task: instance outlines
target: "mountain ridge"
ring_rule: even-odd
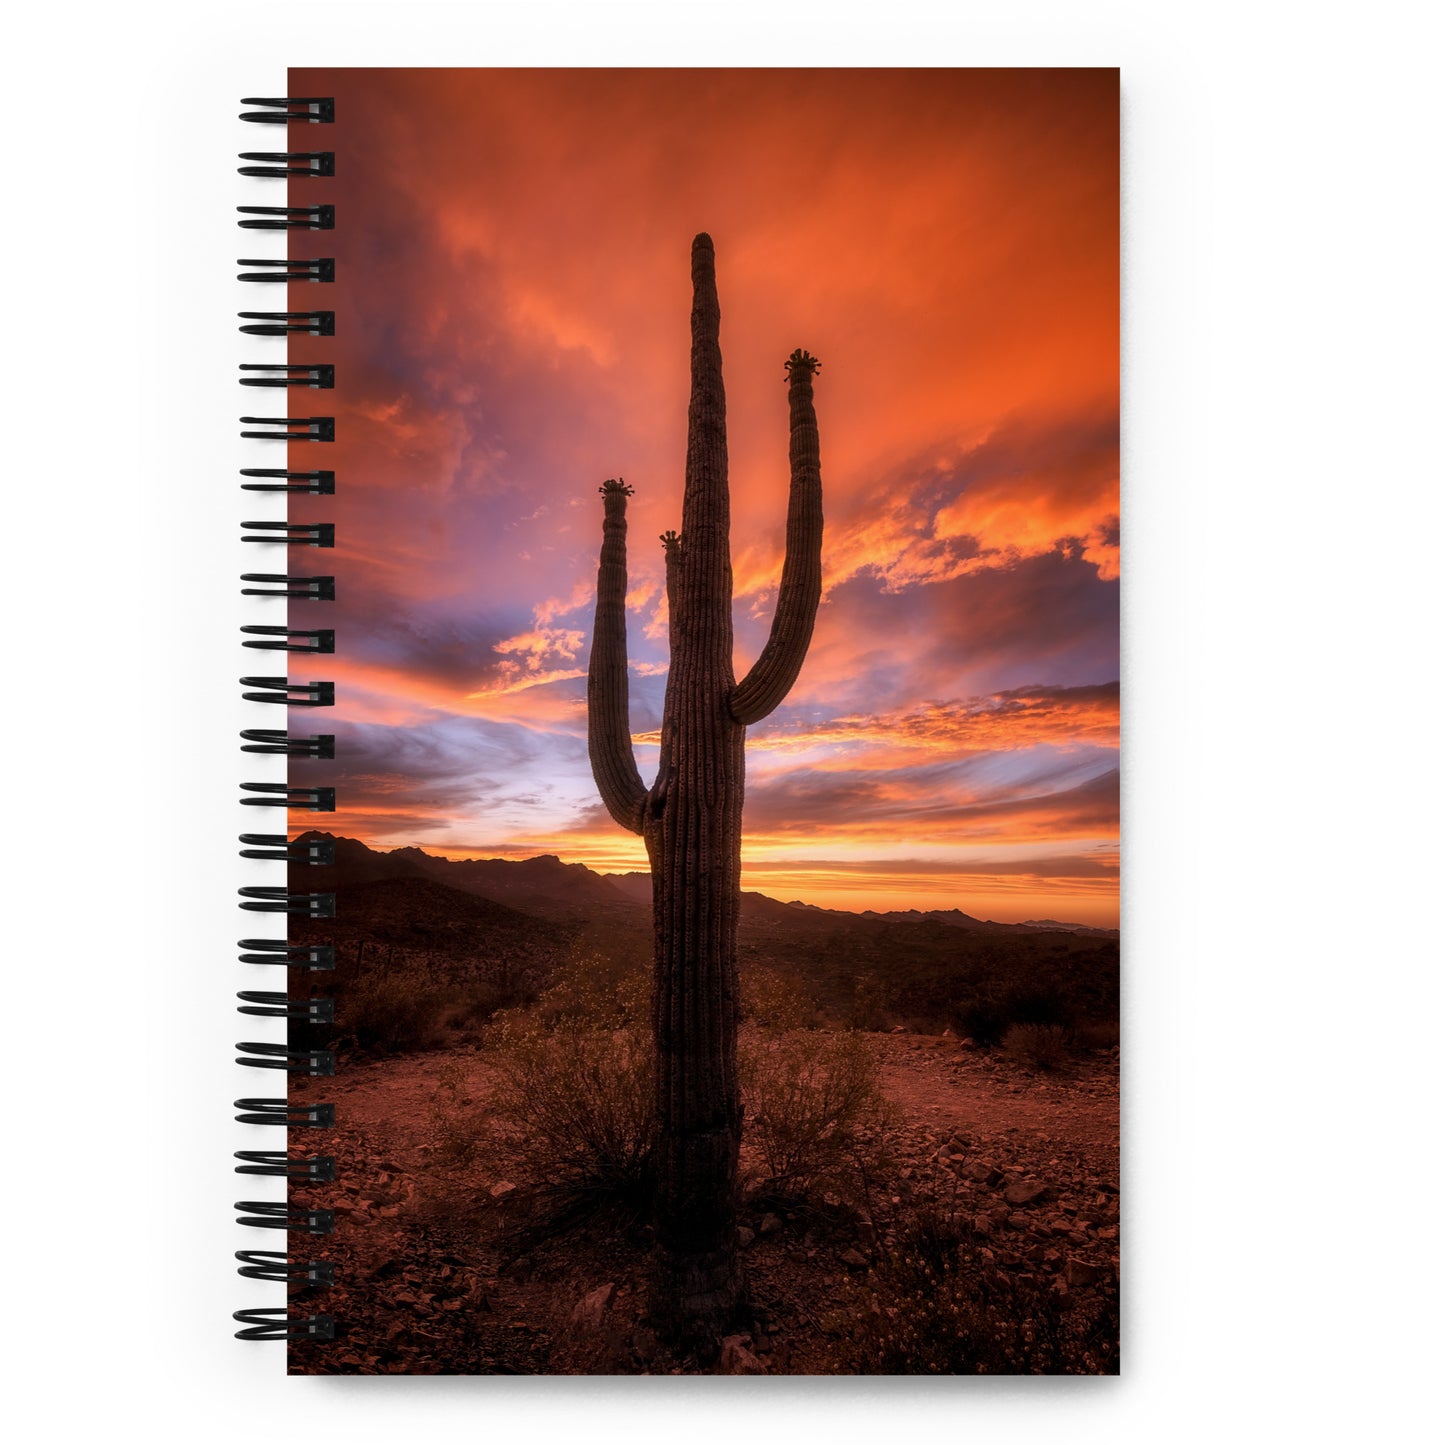
[[[327,887],[406,876],[419,877],[511,907],[540,909],[549,915],[578,920],[620,915],[651,904],[651,878],[643,871],[604,875],[580,863],[565,863],[556,854],[540,854],[528,859],[480,858],[455,860],[428,853],[414,844],[388,850],[372,848],[359,840],[312,829],[300,838],[332,841],[336,862],[327,868],[306,868],[307,885]],[[857,910],[830,909],[798,900],[785,901],[754,890],[743,891],[744,914],[758,920],[786,921],[786,913],[800,918],[859,920],[885,924],[933,924],[975,933],[1059,932],[1117,940],[1120,931],[1050,919],[1008,923],[976,918],[957,909]]]

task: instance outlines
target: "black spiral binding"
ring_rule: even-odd
[[[335,215],[334,207],[326,204],[302,207],[243,206],[236,208],[240,214],[249,218],[237,222],[239,228],[254,230],[330,230],[334,229]]]
[[[240,319],[249,323],[238,328],[242,333],[259,336],[279,336],[302,335],[331,337],[335,334],[335,312],[322,310],[294,312],[242,312],[237,314]]]
[[[288,1263],[286,1253],[275,1251],[236,1251],[236,1258],[244,1262],[237,1272],[243,1277],[265,1280],[308,1283],[329,1286],[335,1282],[335,1267],[327,1262],[315,1261]]]
[[[278,596],[293,600],[323,600],[330,601],[335,599],[334,578],[330,576],[295,576],[284,574],[242,574],[241,581],[282,585],[263,588],[242,588],[242,596]]]
[[[308,1292],[332,1286],[336,1277],[331,1262],[293,1258],[284,1250],[243,1250],[236,1253],[241,1277],[286,1284],[290,1301],[282,1307],[238,1310],[234,1315],[239,1339],[324,1341],[335,1338],[335,1321],[302,1303]],[[245,1040],[235,1045],[237,1065],[318,1079],[335,1073],[333,1050]],[[335,1020],[334,1000],[292,990],[241,990],[237,996],[240,1015],[327,1026]],[[294,393],[335,389],[334,364],[288,359],[281,363],[248,360],[240,363],[240,385]],[[336,229],[334,205],[239,205],[237,225],[246,233],[308,234]],[[329,1130],[335,1123],[334,1105],[269,1097],[237,1099],[237,1121],[256,1127]],[[246,1201],[234,1205],[241,1226],[306,1235],[329,1235],[335,1226],[334,1211],[290,1202]],[[237,1151],[236,1173],[314,1184],[335,1180],[334,1158],[316,1153],[297,1158],[284,1148]],[[283,832],[240,834],[240,857],[295,866],[329,866],[336,857],[331,838],[292,839]],[[273,939],[241,939],[241,963],[285,968],[294,976],[335,970],[335,948]],[[332,707],[335,683],[268,675],[241,677],[242,696],[247,702],[292,708]],[[265,180],[334,176],[333,150],[289,150],[242,152],[240,174]],[[246,97],[240,120],[259,125],[328,125],[335,120],[334,100],[322,97]],[[335,894],[250,885],[239,889],[239,907],[246,912],[329,919],[335,912]],[[286,339],[335,336],[335,315],[332,310],[241,312],[239,330],[243,335]],[[333,257],[240,259],[238,279],[248,284],[333,283],[337,268]],[[335,578],[280,571],[243,573],[241,595],[294,601],[334,602]],[[282,654],[333,655],[336,636],[331,628],[243,625],[242,646]],[[241,734],[242,752],[322,759],[335,757],[335,735],[294,733],[285,728],[246,728]],[[242,438],[328,444],[336,438],[333,416],[242,416]],[[242,490],[313,496],[335,494],[332,469],[243,468]],[[335,789],[264,782],[241,783],[243,805],[322,812],[335,810]],[[332,523],[243,521],[243,542],[286,547],[334,548]]]

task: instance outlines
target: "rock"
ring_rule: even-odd
[[[1031,1217],[1018,1211],[1009,1215],[1007,1222],[1012,1229],[1024,1231],[1029,1229],[1032,1222]]]
[[[1000,1171],[993,1165],[985,1161],[977,1161],[962,1171],[964,1177],[976,1183],[997,1184],[1003,1177]]]
[[[1029,1206],[1046,1199],[1051,1191],[1047,1184],[1037,1181],[1018,1181],[1007,1186],[1003,1193],[1005,1201],[1016,1206]]]
[[[907,1033],[905,1026],[899,1025],[889,1029],[890,1034],[897,1035]]]
[[[950,1028],[946,1028],[941,1036],[943,1039],[950,1040],[954,1040],[958,1037],[954,1031]]]
[[[747,1346],[751,1338],[746,1335],[733,1335],[723,1339],[719,1361],[720,1372],[729,1375],[761,1375],[766,1373],[765,1366]]]
[[[775,1213],[766,1213],[759,1226],[759,1231],[764,1237],[780,1231],[782,1227],[782,1220]]]
[[[965,1050],[975,1050],[978,1046],[975,1040],[970,1037],[964,1037],[959,1040],[959,1048]]]
[[[851,1270],[865,1269],[868,1264],[867,1258],[855,1248],[849,1248],[840,1254],[840,1260]]]
[[[500,1199],[515,1191],[517,1186],[509,1181],[500,1181],[491,1186],[489,1191],[490,1197],[494,1199]]]
[[[746,1226],[738,1226],[737,1230],[738,1244],[740,1249],[747,1249],[753,1242],[756,1236],[752,1229]]]
[[[1071,1257],[1066,1262],[1063,1278],[1070,1289],[1087,1287],[1107,1279],[1110,1273],[1110,1267]]]
[[[973,1216],[972,1227],[976,1233],[985,1236],[992,1234],[993,1224],[988,1214],[980,1213]]]
[[[614,1283],[607,1283],[589,1292],[577,1305],[572,1312],[570,1322],[573,1329],[588,1332],[600,1329],[606,1312],[613,1298],[616,1287]]]

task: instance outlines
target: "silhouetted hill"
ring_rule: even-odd
[[[580,864],[566,864],[552,854],[524,860],[492,859],[452,860],[432,855],[414,846],[379,852],[356,840],[313,832],[306,837],[333,837],[337,860],[331,868],[306,868],[303,875],[309,888],[332,889],[340,886],[403,877],[424,878],[451,889],[485,898],[535,915],[576,922],[593,921],[617,909],[634,907],[636,902],[607,879]]]
[[[336,947],[339,967],[349,969],[365,962],[423,967],[438,978],[529,976],[542,983],[565,955],[577,932],[577,927],[560,924],[414,875],[357,882],[336,882],[328,885],[338,901],[335,919],[293,921],[290,936],[294,941],[331,943]]]
[[[907,1022],[986,1036],[1013,1017],[1030,1023],[1114,1017],[1117,1007],[1118,937],[1080,925],[992,923],[955,910],[841,911],[783,902],[753,891],[741,897],[738,958],[745,982],[757,969],[794,982],[823,1017],[872,1029]],[[552,857],[450,861],[411,847],[384,852],[338,837],[334,867],[296,869],[294,886],[338,893],[337,920],[299,925],[292,937],[335,940],[342,949],[362,947],[373,963],[382,947],[403,956],[408,964],[486,972],[487,957],[505,977],[541,987],[559,961],[580,946],[628,968],[645,968],[652,946],[650,880],[644,873],[606,877]]]

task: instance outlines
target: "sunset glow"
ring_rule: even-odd
[[[641,839],[617,829],[603,810],[587,765],[585,696],[604,478],[622,476],[636,489],[629,510],[631,720],[640,771],[652,781],[668,656],[661,531],[679,525],[686,421],[690,239],[707,229],[717,244],[731,465],[736,666],[740,675],[764,644],[780,573],[788,475],[784,359],[795,346],[815,353],[825,515],[824,598],[807,664],[786,703],[749,732],[743,887],[832,908],[952,908],[1005,921],[1046,917],[1114,927],[1118,917],[1118,79],[1113,71],[326,71],[324,93],[336,95],[336,178],[291,184],[291,204],[335,203],[337,231],[293,241],[292,255],[336,255],[335,285],[291,288],[292,308],[334,307],[338,337],[291,344],[292,361],[335,361],[338,388],[304,404],[338,417],[333,447],[292,445],[292,467],[334,466],[336,498],[292,503],[292,517],[335,519],[338,548],[290,569],[337,574],[335,681],[339,812],[324,825],[380,848],[414,845],[450,857],[557,855],[608,872],[646,868]],[[292,70],[291,94],[323,94],[312,72]],[[292,626],[318,626],[314,606],[292,605]]]

